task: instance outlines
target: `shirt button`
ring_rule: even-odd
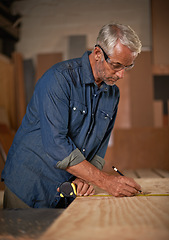
[[[81,151],[85,152],[86,151],[85,148]]]
[[[94,98],[95,97],[98,95],[94,94]]]
[[[74,112],[77,108],[75,107],[73,107]]]
[[[85,114],[85,110],[83,110],[83,114]]]

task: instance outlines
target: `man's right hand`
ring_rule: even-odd
[[[110,176],[109,174],[105,180],[105,188],[104,188],[107,192],[116,197],[125,197],[123,196],[130,197],[136,195],[140,190],[141,192],[141,186],[134,181],[134,179],[123,176]]]

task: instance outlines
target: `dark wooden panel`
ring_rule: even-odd
[[[62,61],[63,59],[62,53],[47,53],[43,54],[38,54],[37,56],[36,73],[36,82],[46,71],[47,70],[52,66],[57,63]]]

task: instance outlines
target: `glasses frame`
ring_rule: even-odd
[[[111,65],[113,70],[118,71],[124,70],[122,69],[128,70],[132,69],[134,67],[134,63],[128,66],[126,66],[117,62],[111,62],[110,58],[108,56],[101,46],[98,44],[96,44],[95,47],[99,47],[102,51],[104,56],[105,61]],[[117,65],[118,63],[119,66],[113,66],[116,64]]]

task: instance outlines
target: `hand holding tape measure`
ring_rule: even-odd
[[[79,178],[77,178],[72,182],[68,181],[61,184],[58,190],[60,192],[60,196],[63,197],[71,197],[82,196],[86,196],[93,195],[95,192],[94,187],[85,181]]]

